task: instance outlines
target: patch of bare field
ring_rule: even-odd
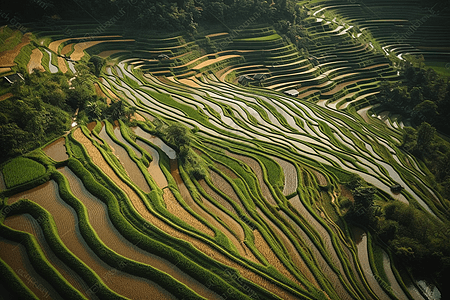
[[[327,186],[328,184],[326,177],[321,173],[315,170],[312,171],[316,178],[317,178],[319,185],[323,186]]]
[[[249,166],[252,169],[256,176],[258,180],[262,195],[271,205],[276,206],[277,206],[277,204],[266,183],[264,180],[263,176],[263,172],[261,167],[257,160],[247,156],[237,154],[230,152],[226,152],[227,155],[235,158],[243,162]]]
[[[57,58],[58,66],[59,70],[63,73],[66,73],[68,70],[66,63],[66,60],[63,58],[58,56]]]
[[[353,202],[354,202],[354,198],[352,192],[345,186],[344,185],[340,185],[341,193],[342,196],[347,198],[351,200]]]
[[[237,204],[239,205],[244,212],[246,212],[246,210],[240,199],[229,182],[227,181],[221,176],[217,173],[213,171],[210,171],[210,176],[211,180],[215,187],[221,191]]]
[[[144,122],[147,120],[141,115],[142,114],[136,113],[132,116],[131,120],[139,121]]]
[[[37,49],[33,49],[32,53],[30,56],[30,60],[27,65],[27,69],[30,74],[32,73],[34,69],[38,69],[43,72],[45,71],[44,67],[42,66],[41,62],[43,55],[43,53],[38,49],[40,48],[35,48]]]
[[[278,157],[272,156],[271,158],[277,162],[281,167],[283,169],[284,177],[284,185],[283,194],[285,195],[289,195],[293,193],[297,190],[298,184],[298,176],[297,171],[294,165],[291,163]]]
[[[30,42],[30,37],[31,33],[27,33],[23,35],[20,43],[12,49],[4,51],[0,53],[0,67],[4,67],[3,68],[7,67],[16,66],[15,65],[14,61],[16,57],[20,52],[22,48]]]
[[[74,43],[71,43],[66,45],[62,48],[61,53],[61,55],[67,55],[71,50],[72,52],[72,48],[74,44]]]
[[[65,144],[65,139],[66,138],[62,137],[43,148],[44,153],[51,158],[56,161],[63,161],[68,159],[69,157],[66,151]]]
[[[145,150],[151,155],[153,159],[150,163],[147,170],[159,188],[163,188],[168,186],[168,182],[159,165],[159,159],[160,159],[158,151],[142,141],[137,139],[136,143]]]
[[[214,237],[215,235],[213,231],[208,227],[202,223],[189,213],[177,200],[173,194],[169,189],[164,189],[163,197],[166,207],[169,212],[193,227],[200,231],[205,233],[210,236]]]
[[[98,54],[99,57],[106,58],[114,54],[124,52],[131,52],[128,50],[105,50],[107,51],[103,51]]]
[[[110,177],[113,182],[126,193],[134,207],[141,216],[150,223],[173,237],[189,242],[206,255],[224,264],[239,270],[240,274],[250,281],[274,293],[284,299],[293,299],[293,295],[260,275],[253,272],[216,250],[211,246],[204,242],[176,229],[151,213],[136,193],[127,185],[121,181],[104,159],[99,151],[82,132],[79,128],[74,131],[74,137],[85,146],[91,158],[96,165],[100,167],[105,174]]]
[[[96,93],[98,96],[106,98],[106,102],[108,105],[111,104],[111,98],[113,98],[117,100],[118,98],[113,92],[105,87],[104,87],[108,92],[109,96],[105,94],[98,84],[96,83],[94,83],[94,85]]]
[[[297,283],[298,285],[302,286],[300,282],[296,279],[277,256],[267,242],[263,237],[259,231],[256,228],[253,232],[255,239],[255,245],[259,252],[267,259],[268,263],[276,269],[283,275],[289,279],[293,282]]]
[[[199,64],[192,68],[194,70],[199,70],[204,67],[206,67],[221,61],[232,58],[243,57],[240,55],[225,55],[223,56],[219,56],[218,58],[212,59],[207,60]]]
[[[48,47],[49,49],[55,53],[58,53],[59,46],[63,43],[69,40],[70,40],[70,38],[66,38],[66,39],[57,40],[50,43]]]
[[[16,215],[9,217],[5,220],[4,224],[9,227],[16,230],[26,232],[34,236],[38,242],[45,256],[48,260],[69,283],[80,292],[87,297],[86,291],[89,289],[89,286],[85,283],[81,277],[58,258],[48,244],[38,222],[31,215],[27,214],[21,215]]]
[[[213,190],[207,183],[206,181],[202,179],[202,180],[199,181],[200,186],[202,187],[207,194],[218,202],[232,213],[237,216],[237,212],[236,211],[230,203],[220,195]]]
[[[111,40],[91,41],[74,44],[74,51],[70,56],[72,60],[77,61],[81,59],[84,55],[84,50],[85,50],[95,45],[106,42],[127,42],[136,41],[132,39],[123,39],[119,40]]]
[[[106,246],[120,255],[138,262],[152,266],[172,276],[197,292],[201,295],[209,299],[216,299],[219,297],[196,280],[186,274],[170,262],[146,251],[133,244],[126,239],[119,233],[110,220],[107,205],[87,191],[82,182],[69,168],[65,167],[58,170],[68,179],[71,191],[86,207],[88,212],[89,220],[95,231]]]
[[[188,77],[190,78],[179,79],[177,80],[181,83],[194,88],[200,88],[200,84],[199,86],[194,80],[195,77]]]
[[[372,121],[370,116],[368,115],[368,111],[374,106],[372,105],[365,107],[357,111],[358,114],[363,118],[366,123],[370,123]]]
[[[322,238],[325,243],[325,248],[331,255],[332,262],[337,266],[340,266],[340,261],[335,249],[332,243],[328,232],[309,212],[304,206],[300,199],[298,195],[297,195],[291,199],[290,202],[295,209],[294,213],[295,213],[299,216],[303,217],[318,233]]]
[[[171,170],[170,171],[172,176],[176,182],[179,191],[183,199],[190,208],[197,214],[205,219],[210,224],[217,228],[217,224],[223,227],[207,213],[195,202],[181,177],[179,173],[178,165],[177,160],[170,160],[170,166]],[[208,227],[204,225],[206,227],[201,231],[213,237],[215,236],[215,232]]]
[[[40,300],[50,296],[50,299],[63,299],[46,280],[36,272],[29,260],[25,247],[21,244],[0,237],[0,257],[14,272],[19,278]]]
[[[11,93],[7,93],[0,96],[0,101],[1,101],[5,100],[13,96],[13,94]]]
[[[297,269],[301,272],[310,283],[314,284],[317,288],[321,289],[316,279],[302,258],[292,242],[281,229],[276,226],[258,207],[257,209],[258,213],[265,221],[275,232],[276,236],[280,238],[289,255]],[[296,281],[299,285],[304,286],[300,282]]]
[[[112,138],[107,134],[105,125],[100,132],[99,135],[109,146],[113,151],[114,154],[118,159],[124,168],[128,176],[140,189],[146,193],[149,193],[151,189],[150,188],[144,176],[141,171],[137,165],[130,157],[125,149],[121,146],[112,140]]]
[[[298,234],[307,247],[311,250],[312,254],[316,260],[317,266],[325,277],[329,280],[332,285],[334,289],[341,299],[346,300],[351,300],[354,298],[350,296],[335,272],[328,264],[320,252],[307,235],[298,224],[293,221],[286,213],[282,212],[281,213],[284,219],[293,227],[294,231],[291,233]],[[350,285],[341,264],[338,265],[338,266],[342,275],[343,275],[345,281]]]
[[[0,74],[3,73],[10,72],[11,70],[11,68],[9,67],[0,67]]]

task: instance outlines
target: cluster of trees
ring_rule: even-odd
[[[162,0],[155,1],[137,0],[77,0],[75,6],[52,5],[49,1],[39,0],[41,4],[49,2],[44,8],[38,5],[31,0],[20,0],[18,1],[5,3],[4,11],[23,11],[23,7],[33,7],[40,13],[34,13],[34,9],[23,12],[23,18],[29,20],[35,20],[45,15],[49,17],[56,15],[63,19],[73,19],[75,15],[77,18],[90,19],[94,16],[98,20],[109,20],[116,16],[114,23],[119,22],[127,26],[152,29],[162,29],[166,31],[189,31],[194,33],[200,24],[215,24],[222,23],[229,27],[236,27],[252,16],[257,16],[262,22],[273,24],[281,20],[289,21],[288,31],[301,32],[295,25],[299,15],[299,6],[292,0],[269,1],[263,0]]]
[[[62,134],[70,128],[71,116],[79,101],[79,96],[88,93],[83,89],[70,89],[68,81],[69,78],[61,73],[57,74],[42,73],[38,71],[29,75],[23,71],[25,82],[17,81],[10,89],[14,96],[5,100],[0,103],[0,143],[2,159],[21,154],[41,145],[50,139]],[[7,89],[6,85],[2,88]]]
[[[378,220],[377,227],[378,237],[393,250],[395,257],[401,261],[419,278],[434,278],[438,283],[442,294],[448,294],[448,288],[445,283],[450,277],[450,227],[449,225],[427,215],[423,212],[409,205],[396,201],[385,206],[383,217]]]
[[[432,68],[418,68],[409,63],[405,63],[402,69],[402,74],[405,80],[401,83],[397,82],[383,82],[381,85],[381,92],[378,97],[379,101],[389,110],[399,113],[411,119],[413,125],[417,126],[424,122],[429,123],[443,133],[450,134],[450,126],[448,126],[448,121],[450,117],[450,83],[448,78],[439,75]]]
[[[157,128],[156,126],[157,133],[169,146],[175,150],[181,162],[183,167],[188,174],[198,180],[205,178],[208,173],[206,164],[202,158],[192,149],[193,136],[193,132],[186,126],[180,123],[173,123],[168,126],[161,122],[157,122]]]
[[[359,176],[355,175],[346,185],[352,192],[355,201],[346,204],[350,206],[345,216],[346,221],[366,228],[392,251],[395,257],[419,278],[433,278],[440,286],[441,292],[447,292],[444,282],[450,275],[450,224],[439,220],[423,212],[412,205],[408,205],[398,201],[389,202],[382,207],[374,203],[377,196],[375,188],[368,186]]]
[[[421,125],[416,128],[408,127],[404,128],[402,148],[408,151],[423,161],[434,176],[437,187],[443,198],[450,199],[450,143],[439,137],[436,133],[436,129],[424,121]],[[447,211],[447,215],[450,217],[450,211]]]
[[[105,99],[96,95],[92,81],[96,79],[92,74],[98,75],[104,62],[94,57],[86,64],[76,64],[77,74],[73,79],[69,74],[42,72],[35,70],[32,74],[28,74],[25,70],[21,70],[25,81],[18,81],[11,86],[5,83],[1,85],[2,92],[10,91],[14,96],[0,102],[0,150],[2,161],[17,155],[25,153],[44,144],[48,141],[62,134],[70,128],[72,117],[78,110],[77,122],[86,123],[95,119],[106,119],[116,120],[122,118],[128,121],[136,110],[127,103],[120,100],[108,105]]]

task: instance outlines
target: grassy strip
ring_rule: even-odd
[[[68,249],[62,241],[57,231],[56,225],[52,216],[47,211],[37,204],[28,200],[22,200],[11,205],[10,215],[15,214],[21,214],[28,213],[38,220],[46,240],[50,247],[56,255],[62,261],[73,270],[91,287],[88,293],[94,293],[101,299],[126,299],[110,290],[102,281],[98,275]]]
[[[25,183],[31,181],[44,175],[46,171],[45,167],[37,162],[33,160],[27,158],[21,157],[17,157],[8,162],[3,168],[2,173],[3,171],[4,180],[7,188],[11,188]]]
[[[4,261],[0,259],[0,278],[2,278],[2,285],[7,288],[9,292],[18,297],[17,299],[32,300],[38,300],[39,298],[31,291],[8,265]]]

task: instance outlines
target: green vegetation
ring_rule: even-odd
[[[4,180],[7,188],[11,188],[33,180],[45,174],[46,168],[41,164],[35,161],[28,158],[22,157],[17,157],[4,165],[2,169],[3,175]]]
[[[2,85],[0,94],[14,94],[0,103],[1,167],[6,189],[0,193],[0,238],[24,244],[33,267],[64,298],[83,298],[79,289],[68,282],[45,257],[34,236],[15,230],[13,215],[30,214],[39,226],[50,249],[64,264],[97,290],[98,299],[133,298],[133,288],[121,293],[63,242],[59,216],[46,212],[49,203],[36,198],[41,184],[51,182],[58,200],[71,207],[84,250],[92,252],[106,267],[139,280],[149,280],[177,298],[196,299],[217,296],[227,299],[355,299],[409,297],[406,273],[436,284],[446,298],[448,292],[443,279],[449,276],[450,148],[446,142],[449,80],[421,67],[424,62],[404,63],[401,55],[410,50],[409,46],[394,48],[397,27],[389,20],[374,21],[368,9],[373,3],[343,5],[338,0],[316,1],[176,1],[80,0],[76,2],[102,26],[68,17],[79,8],[48,6],[31,43],[16,57],[14,70],[22,71],[26,81]],[[75,63],[76,72],[49,74],[47,46],[65,38],[51,58],[53,65],[87,41],[102,41],[86,49],[82,59]],[[64,135],[73,121],[79,125],[64,137],[70,159],[56,163],[39,148],[51,139]],[[43,48],[45,71],[26,74],[25,68],[35,47]],[[33,297],[18,277],[1,262],[0,270],[23,298]],[[80,198],[71,181],[75,179],[87,197],[92,197],[107,220],[99,219]],[[105,221],[113,227],[108,236],[126,242],[130,247],[118,250],[106,241],[100,224]],[[367,248],[362,253],[351,232],[355,225],[367,233]],[[412,20],[418,11],[408,7],[405,14],[395,3],[391,17]],[[141,263],[142,254],[161,260],[161,265]],[[299,97],[288,96],[282,92],[297,89]],[[10,197],[25,191],[29,200]],[[418,29],[417,43],[429,24]],[[391,265],[383,264],[384,251],[388,254]],[[134,176],[143,177],[145,190]],[[376,12],[387,9],[381,2]],[[1,33],[13,35],[6,26]],[[403,187],[393,192],[396,183]],[[110,99],[100,97],[100,90]],[[115,42],[123,38],[133,41]]]

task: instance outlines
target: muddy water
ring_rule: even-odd
[[[150,134],[140,128],[140,127],[136,127],[134,131],[135,131],[135,134],[145,139],[160,148],[169,158],[170,159],[175,159],[176,157],[176,152],[159,138]]]
[[[395,296],[400,299],[406,299],[408,298],[400,286],[393,272],[391,267],[389,255],[384,251],[383,252],[383,264],[385,272],[388,278],[390,284]]]
[[[172,276],[179,281],[183,283],[204,297],[210,299],[219,297],[196,280],[186,274],[174,265],[168,261],[141,249],[124,238],[116,229],[112,223],[108,215],[108,208],[105,204],[85,189],[81,180],[68,168],[57,169],[68,179],[71,191],[86,207],[88,211],[89,221],[100,238],[110,249],[123,256],[138,262],[150,265]]]
[[[14,272],[25,285],[40,299],[63,299],[46,280],[36,272],[29,260],[28,255],[24,246],[15,242],[0,237],[0,257]]]
[[[287,195],[291,194],[297,190],[298,184],[297,170],[293,164],[287,161],[277,157],[273,156],[271,158],[277,162],[282,168],[284,173],[284,184],[283,195]]]
[[[49,261],[68,282],[75,288],[79,291],[83,293],[84,296],[89,296],[85,293],[89,288],[89,287],[78,274],[71,269],[63,262],[58,258],[50,247],[45,239],[44,235],[38,221],[28,214],[24,214],[22,215],[15,215],[7,218],[4,223],[7,226],[11,228],[19,231],[23,231],[31,234],[36,237],[37,240],[46,257]]]
[[[106,131],[105,125],[100,132],[99,135],[113,150],[113,152],[120,161],[124,167],[128,175],[133,182],[141,189],[148,194],[150,192],[150,188],[143,175],[141,171],[133,160],[129,156],[126,150],[122,147],[113,141]]]
[[[144,142],[141,142],[143,141],[136,139],[136,143],[145,150],[151,155],[153,159],[150,163],[148,169],[148,171],[151,176],[156,183],[158,187],[162,189],[162,188],[167,187],[168,183],[166,178],[161,169],[159,165],[159,159],[160,159],[158,151]]]
[[[132,145],[123,137],[119,126],[115,126],[114,129],[114,133],[118,140],[130,147],[134,152],[138,158],[141,158],[141,152]]]
[[[357,249],[357,254],[360,265],[365,278],[373,291],[381,300],[385,299],[387,300],[391,298],[384,292],[379,283],[376,279],[371,269],[369,261],[367,243],[367,237],[365,232],[359,228],[355,227],[351,230],[353,231],[353,236]]]
[[[79,230],[78,223],[78,218],[74,209],[64,202],[59,195],[56,182],[51,181],[31,190],[15,195],[9,199],[9,203],[15,202],[21,198],[28,198],[40,205],[50,213],[54,218],[59,236],[69,250],[91,268],[94,272],[98,274],[105,284],[112,290],[123,296],[133,299],[138,299],[145,298],[145,295],[152,294],[159,299],[173,299],[173,296],[159,286],[148,280],[125,273],[119,270],[114,269],[102,261],[89,247],[86,243]],[[111,272],[114,272],[114,276],[111,276]],[[89,294],[93,292],[88,291]]]
[[[65,144],[65,139],[66,138],[62,137],[43,148],[43,150],[46,154],[48,156],[54,160],[57,161],[63,161],[68,159],[69,158],[66,151]]]
[[[205,219],[210,224],[217,228],[220,227],[223,229],[223,226],[221,225],[202,209],[192,198],[179,173],[178,165],[177,160],[171,160],[170,162],[171,174],[177,184],[178,189],[182,197],[188,206],[197,214]],[[171,213],[177,213],[177,216],[189,219],[188,223],[199,229],[201,228],[201,231],[213,237],[215,236],[215,232],[207,226],[200,222],[192,215],[178,203],[178,202],[175,198],[170,202],[172,209]],[[165,194],[170,191],[164,190]],[[166,203],[167,206],[169,210],[169,207],[168,203]],[[167,200],[171,199],[169,197]]]

